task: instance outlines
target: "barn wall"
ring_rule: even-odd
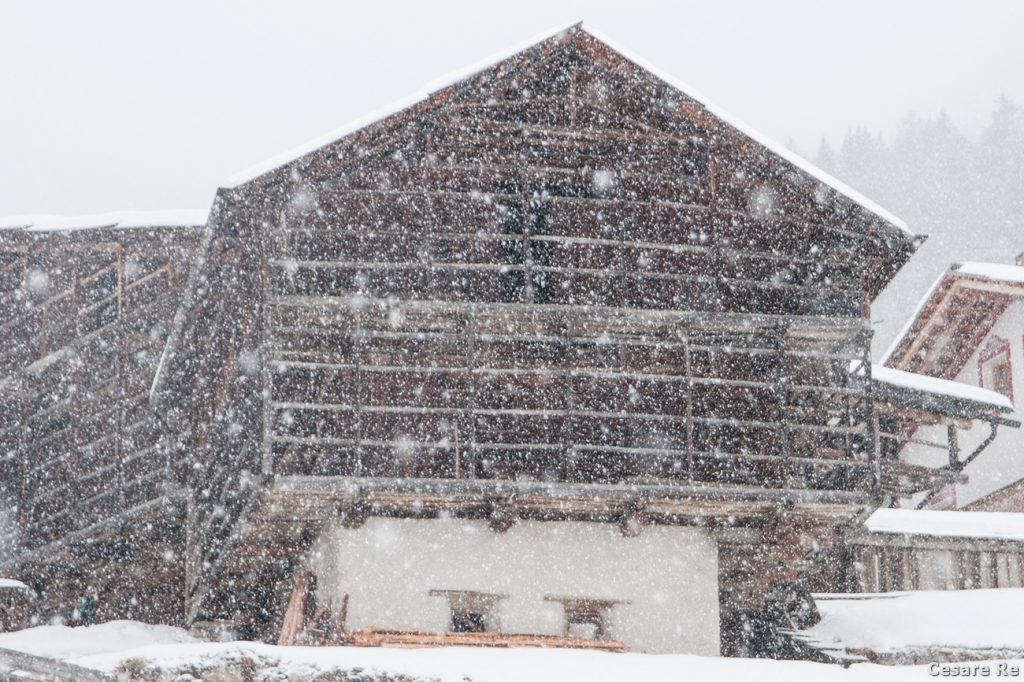
[[[865,319],[879,235],[858,211],[841,210],[806,178],[686,103],[686,98],[580,31],[554,46],[525,53],[523,62],[453,87],[413,113],[404,112],[331,145],[329,150],[248,184],[241,194],[266,252],[267,393],[264,446],[274,474],[608,482],[647,479],[763,486],[866,491],[873,487],[865,383],[849,376],[850,361],[865,359],[871,331]],[[274,192],[275,202],[258,206],[261,184]],[[899,260],[895,244],[885,258]]]
[[[25,233],[17,230],[0,235],[0,250],[7,258],[0,287],[0,451],[4,456],[4,482],[17,506],[20,546],[36,549],[156,501],[183,481],[183,468],[173,455],[161,423],[148,409],[148,390],[160,358],[184,279],[198,240],[198,228],[184,228],[84,230],[71,233]]]
[[[509,595],[500,601],[499,618],[501,632],[558,635],[563,633],[563,607],[558,603],[545,600],[545,596],[574,597],[623,601],[611,609],[609,636],[635,649],[655,653],[718,654],[717,547],[704,529],[660,526],[645,529],[638,537],[624,537],[616,526],[596,523],[523,521],[504,533],[491,532],[484,521],[396,519],[373,517],[357,530],[333,526],[322,535],[312,552],[322,602],[340,604],[344,594],[349,594],[348,621],[349,628],[380,627],[413,628],[429,632],[448,632],[451,619],[447,599],[429,595],[430,590],[465,590]]]

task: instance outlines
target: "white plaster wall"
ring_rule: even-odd
[[[1024,477],[1024,430],[1000,427],[997,437],[965,471],[969,479],[967,484],[957,484],[957,504],[961,507]],[[994,334],[1009,341],[1011,359],[1015,412],[1006,416],[1020,421],[1024,416],[1024,303],[1018,301],[1010,305],[990,331],[955,378],[959,382],[979,387],[978,360],[980,353]],[[935,449],[913,444],[905,448],[901,456],[909,462],[939,467],[948,461],[947,455]],[[960,432],[961,459],[967,457],[989,434],[988,426],[976,422],[970,430]],[[946,431],[944,426],[919,429],[916,437],[941,443],[946,443]],[[914,506],[909,501],[903,506]],[[920,500],[920,495],[912,501]]]
[[[347,627],[400,627],[440,633],[449,630],[450,612],[446,598],[428,596],[431,590],[468,590],[509,595],[497,607],[501,632],[561,635],[564,617],[562,604],[545,601],[545,596],[574,597],[625,601],[611,608],[609,636],[634,649],[654,653],[683,653],[717,655],[719,651],[718,576],[717,546],[703,528],[651,526],[637,537],[625,538],[614,523],[520,521],[504,533],[492,532],[485,521],[458,519],[400,519],[372,517],[358,529],[346,529],[338,525],[326,529],[314,547],[310,560],[318,581],[319,599],[340,604],[343,594],[349,594]]]

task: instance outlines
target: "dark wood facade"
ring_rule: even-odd
[[[190,279],[158,300],[161,320],[174,313],[150,403],[168,447],[155,479],[182,485],[187,499],[186,618],[242,618],[263,629],[275,616],[294,563],[327,519],[357,523],[368,514],[433,515],[443,512],[490,518],[497,530],[521,517],[593,519],[623,523],[692,523],[753,530],[778,552],[765,554],[749,543],[723,544],[725,562],[748,607],[799,571],[800,534],[825,540],[884,498],[869,371],[852,373],[851,363],[869,367],[869,303],[915,248],[910,234],[712,114],[704,105],[649,73],[577,27],[526,50],[290,163],[219,193],[202,240],[189,237],[164,259],[175,266],[198,244]],[[150,361],[132,386],[145,412],[145,391],[157,365]],[[123,495],[147,473],[127,468],[122,456]],[[124,342],[120,363],[135,357]],[[163,348],[163,327],[152,343]],[[42,453],[18,460],[44,462]]]
[[[167,433],[148,406],[149,391],[179,299],[180,288],[197,248],[201,229],[184,226],[154,229],[93,229],[70,232],[0,231],[0,448],[3,453],[3,491],[8,503],[16,506],[17,554],[12,558],[20,565],[70,551],[72,541],[107,537],[113,541],[135,519],[182,504],[185,460],[168,444]],[[95,566],[104,559],[100,544],[71,563]],[[76,580],[69,592],[85,597],[89,580]],[[182,531],[180,520],[168,537],[169,548]],[[59,598],[53,609],[74,608]],[[45,577],[35,572],[31,581],[36,586]],[[108,582],[132,580],[122,575]]]

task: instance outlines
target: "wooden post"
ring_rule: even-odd
[[[957,428],[955,421],[951,420],[947,425],[947,440],[948,446],[949,466],[952,471],[957,471],[959,466],[959,448]]]
[[[349,593],[343,595],[341,606],[333,622],[330,635],[329,644],[338,645],[345,643],[346,633],[346,626],[349,597]]]
[[[306,614],[310,604],[315,578],[311,571],[303,571],[298,574],[284,617],[278,642],[278,646],[290,646],[295,645],[305,626]]]
[[[331,613],[331,604],[329,600],[328,603],[318,607],[310,620],[306,630],[310,639],[309,643],[314,643],[321,646],[326,645],[330,634],[330,630],[329,621]]]

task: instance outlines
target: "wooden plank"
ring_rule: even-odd
[[[300,571],[296,577],[295,585],[288,603],[277,644],[281,646],[290,646],[296,644],[306,625],[307,613],[315,583],[315,578],[311,571]]]
[[[343,644],[350,646],[405,648],[426,648],[452,646],[494,648],[563,648],[593,650],[611,652],[624,652],[628,650],[622,642],[606,640],[589,640],[564,636],[550,635],[509,634],[493,632],[471,633],[429,633],[413,630],[378,628],[366,628],[347,633]]]

